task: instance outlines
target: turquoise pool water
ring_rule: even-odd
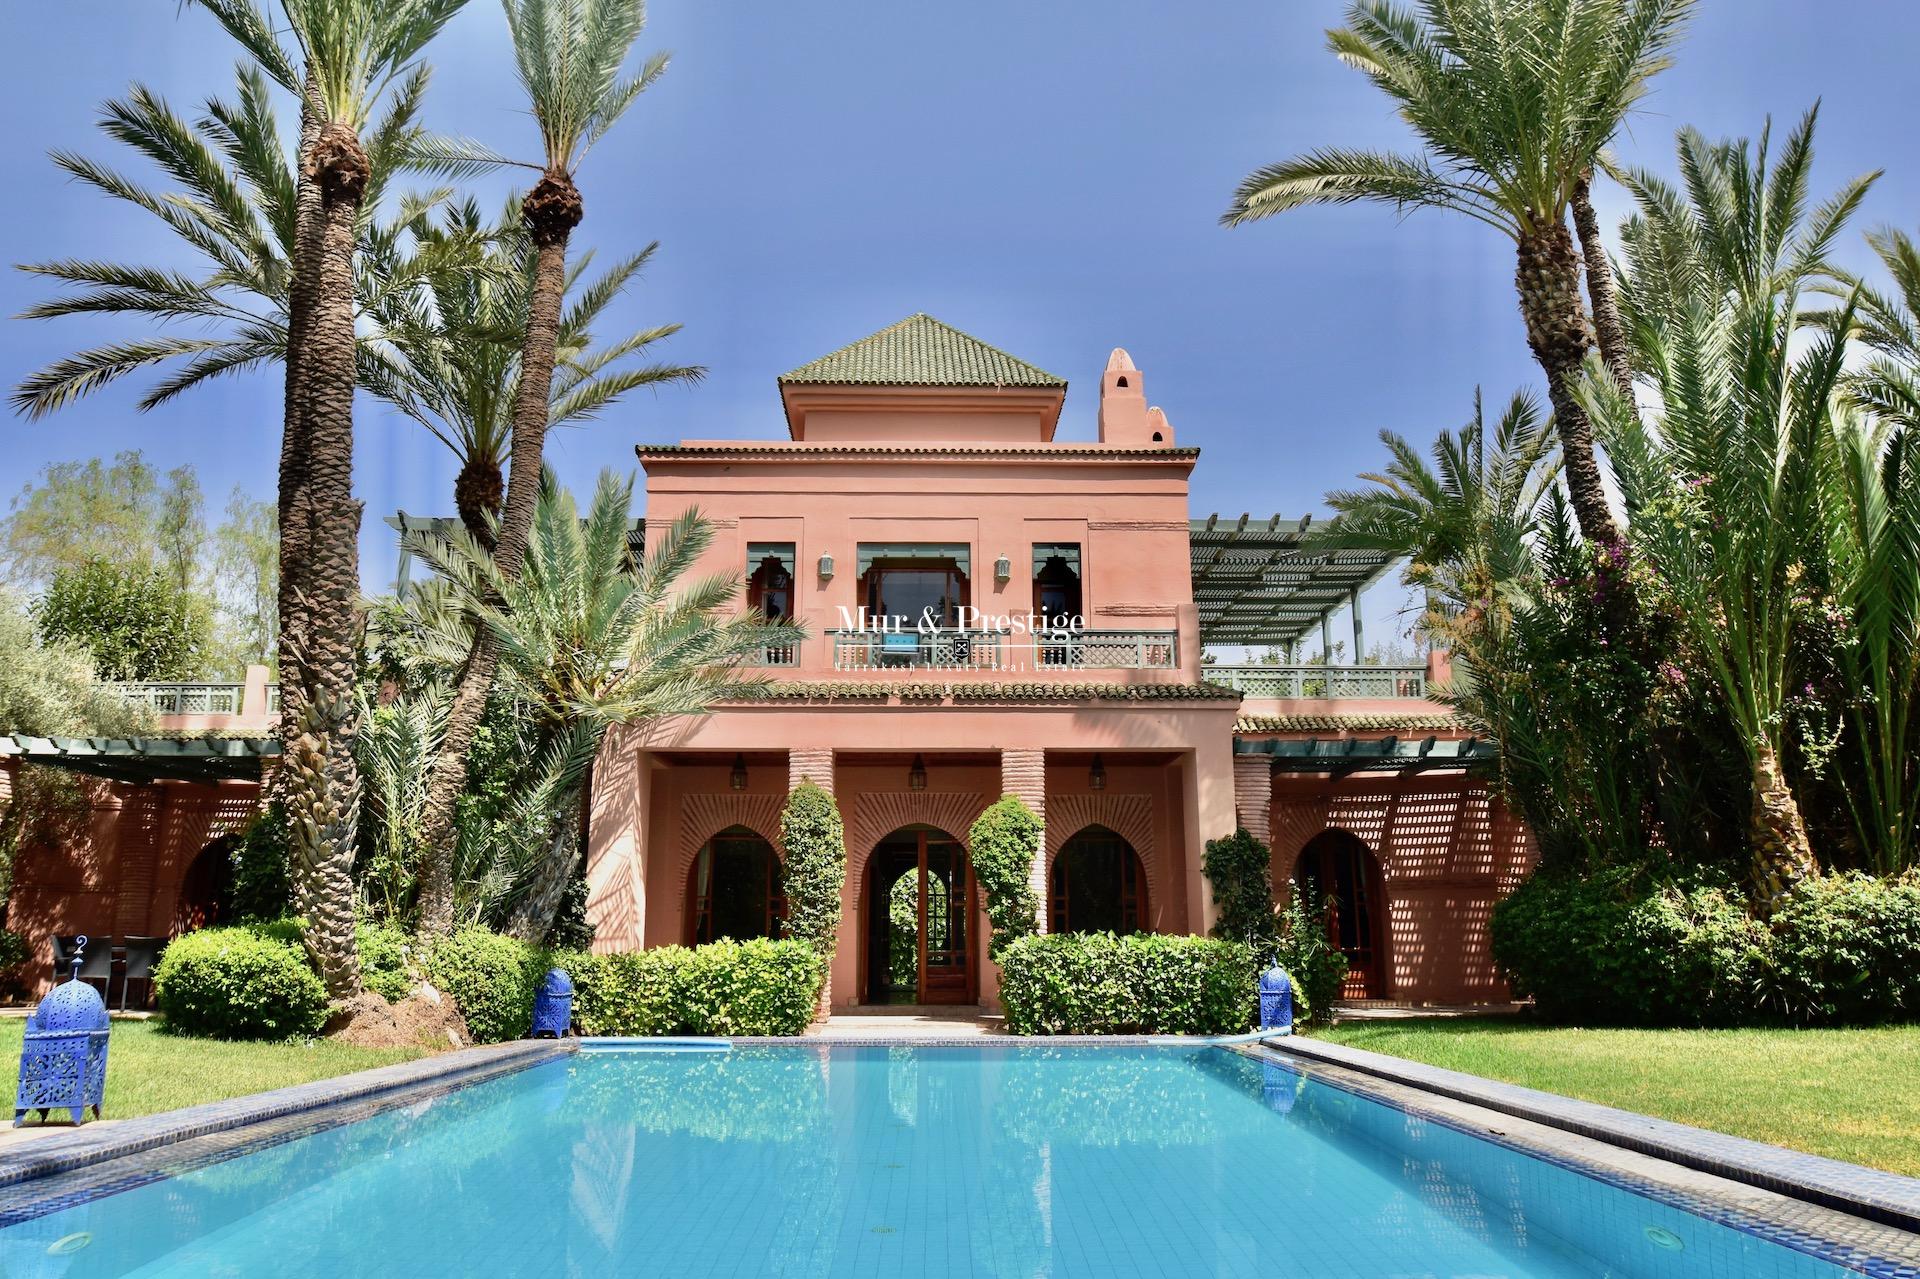
[[[1456,1276],[1460,1277],[1735,1276],[1808,1279],[1852,1273],[1753,1235],[1223,1049],[1111,1048],[791,1047],[700,1053],[584,1053],[0,1228],[0,1276],[30,1276],[884,1276]]]

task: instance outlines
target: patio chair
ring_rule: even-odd
[[[113,969],[113,950],[109,939],[103,938],[97,940],[90,938],[86,947],[80,954],[82,965],[78,975],[80,980],[96,987],[104,1001],[110,988]],[[68,979],[76,950],[77,937],[56,935],[53,939],[54,962],[53,967],[55,985]]]
[[[121,992],[120,1011],[126,1012],[128,1005],[130,987],[136,981],[142,984],[142,998],[136,1005],[144,1009],[150,1005],[152,998],[152,972],[168,940],[164,937],[127,937],[123,947],[124,958],[121,979]]]

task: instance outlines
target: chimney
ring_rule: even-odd
[[[1150,443],[1152,428],[1144,395],[1143,378],[1124,349],[1115,348],[1111,354],[1102,379],[1098,416],[1099,439],[1102,444],[1112,446],[1141,446]]]

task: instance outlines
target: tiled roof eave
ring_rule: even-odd
[[[927,682],[894,684],[862,681],[798,681],[779,684],[759,696],[731,700],[727,705],[748,705],[793,702],[849,702],[871,704],[890,703],[897,699],[902,704],[1028,703],[1037,702],[1076,703],[1149,702],[1179,701],[1205,703],[1237,704],[1241,695],[1235,690],[1208,684],[1148,684],[1039,682]]]
[[[719,445],[641,444],[634,446],[639,460],[720,458],[762,461],[803,460],[824,456],[838,458],[946,457],[1031,460],[1090,459],[1154,463],[1159,462],[1192,463],[1201,453],[1197,447],[1125,447],[1075,444],[1015,445],[807,444],[742,444]]]

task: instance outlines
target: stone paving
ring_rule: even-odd
[[[977,1037],[1004,1033],[1004,1017],[973,1005],[940,1006],[913,1005],[909,1006],[857,1006],[833,1013],[828,1021],[816,1023],[807,1033],[809,1037],[907,1042]]]

